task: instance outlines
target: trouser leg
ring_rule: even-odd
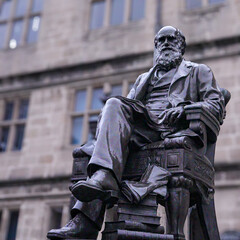
[[[90,176],[98,167],[102,167],[111,170],[114,174],[117,180],[120,182],[128,154],[128,145],[133,129],[133,111],[131,107],[126,104],[122,103],[119,99],[111,98],[106,103],[103,109],[101,119],[98,125],[97,139],[93,154],[88,166],[88,172]]]
[[[159,140],[160,134],[148,126],[144,121],[144,115],[139,116],[139,113],[136,118],[136,113],[132,107],[122,102],[119,99],[113,98],[108,100],[102,112],[101,120],[98,125],[97,139],[93,154],[90,160],[88,167],[89,176],[93,173],[96,168],[102,167],[111,170],[115,175],[118,181],[120,182],[128,154],[128,145],[131,138],[136,145],[140,146],[150,142]],[[81,212],[98,225],[98,228],[101,228],[104,216],[105,206],[101,200],[95,200],[88,203],[77,201],[71,211],[72,217],[76,216],[76,213]]]
[[[106,103],[103,109],[101,118],[98,125],[97,135],[97,139],[93,154],[90,160],[88,167],[88,173],[90,176],[100,167],[108,169],[112,171],[116,178],[120,183],[122,175],[128,155],[129,149],[129,141],[133,139],[133,140],[138,146],[142,146],[146,144],[151,142],[160,140],[160,132],[158,132],[149,127],[143,113],[136,112],[134,108],[129,104],[123,102],[119,99],[115,98],[110,98]]]
[[[82,202],[77,200],[74,206],[71,210],[71,215],[72,219],[74,217],[80,212],[82,213],[89,218],[92,222],[96,224],[96,225],[99,230],[101,229],[104,218],[105,209],[105,205],[102,201],[98,200],[94,200],[90,202]]]

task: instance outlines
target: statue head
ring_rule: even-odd
[[[155,48],[155,62],[161,67],[166,70],[168,70],[176,66],[180,63],[185,52],[186,45],[185,38],[181,31],[171,26],[166,26],[162,28],[161,28],[157,34],[156,35],[154,40]]]

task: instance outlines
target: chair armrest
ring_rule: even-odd
[[[219,133],[220,129],[220,125],[218,120],[216,118],[211,112],[204,108],[199,104],[191,104],[193,105],[188,105],[184,107],[184,109],[186,114],[186,118],[189,122],[190,120],[190,125],[196,123],[196,121],[204,123],[207,129],[206,128],[208,140],[209,141],[215,142]]]

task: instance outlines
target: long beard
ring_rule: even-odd
[[[165,51],[162,53],[161,53],[157,50],[156,49],[155,58],[156,63],[159,67],[159,69],[166,71],[168,71],[176,67],[181,63],[182,59],[182,55],[180,51]]]

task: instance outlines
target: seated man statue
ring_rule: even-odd
[[[105,208],[104,201],[113,194],[118,192],[120,186],[125,165],[130,151],[135,151],[147,144],[168,138],[172,139],[176,137],[183,136],[187,137],[200,144],[204,144],[204,140],[202,136],[188,128],[184,107],[187,105],[197,105],[208,110],[221,124],[224,113],[224,98],[209,67],[203,64],[199,64],[184,60],[183,57],[186,46],[185,38],[181,31],[171,26],[165,26],[157,34],[154,40],[155,47],[154,60],[154,66],[149,71],[139,76],[127,97],[113,97],[108,100],[103,108],[97,128],[96,140],[87,169],[89,178],[85,181],[79,181],[71,187],[72,194],[78,199],[72,211],[72,220],[63,228],[50,230],[47,238],[54,239],[95,239],[102,225]],[[81,151],[85,151],[83,146]]]

